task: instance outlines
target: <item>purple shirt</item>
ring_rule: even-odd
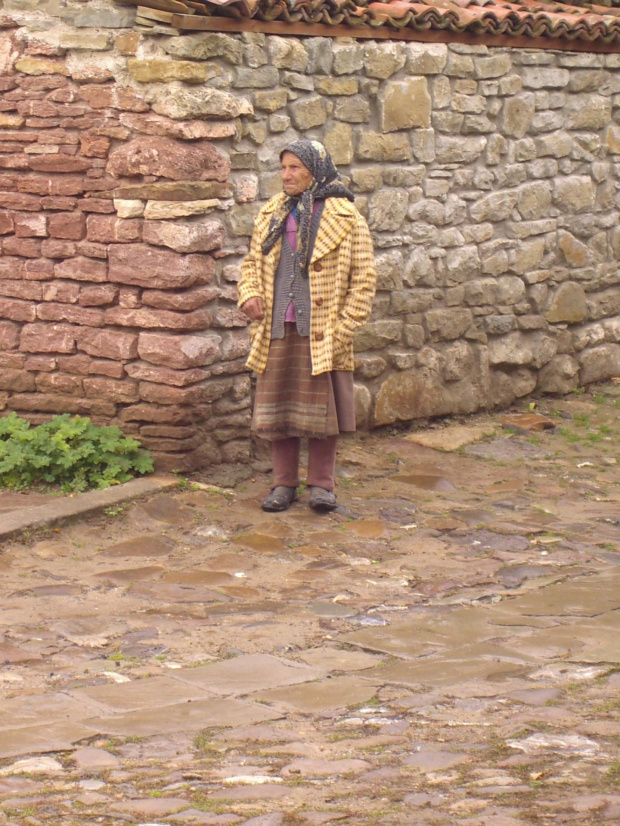
[[[287,217],[285,225],[285,231],[286,237],[293,252],[295,252],[297,247],[297,232],[298,226],[297,221],[292,212]],[[285,316],[285,322],[296,322],[297,318],[294,304],[291,300],[287,308]],[[313,216],[315,215],[320,203],[315,201],[313,207]]]
[[[285,227],[285,234],[291,248],[295,253],[297,244],[297,222],[292,213],[289,213],[286,220]],[[297,318],[294,303],[291,301],[288,305],[285,316],[285,322],[296,322]]]

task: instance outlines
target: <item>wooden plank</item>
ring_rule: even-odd
[[[136,23],[133,27],[135,31],[151,34],[156,34],[168,36],[179,36],[183,34],[180,30],[164,24],[157,24],[150,26]],[[152,23],[154,21],[148,21]]]
[[[141,5],[137,7],[137,18],[141,18],[158,22],[162,22],[171,24],[173,14],[171,12],[150,8]]]
[[[144,7],[174,14],[181,14],[185,16],[189,16],[194,14],[194,10],[191,9],[179,0],[140,0],[140,2],[136,4],[139,8]]]
[[[563,51],[602,53],[620,53],[620,43],[607,44],[596,41],[556,39],[537,37],[481,34],[479,35],[441,30],[417,31],[411,28],[395,29],[384,26],[376,28],[369,26],[350,26],[341,24],[332,26],[325,24],[300,22],[296,23],[289,23],[282,21],[265,21],[244,18],[240,19],[221,17],[188,16],[180,14],[173,14],[172,25],[181,30],[227,32],[259,32],[270,34],[301,36],[346,37],[357,39],[396,40],[437,43],[463,43],[469,45],[482,45],[494,47],[549,49]]]

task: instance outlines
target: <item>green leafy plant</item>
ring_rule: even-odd
[[[564,438],[571,442],[581,442],[581,435],[574,433],[565,428],[561,428],[559,432]]]
[[[119,428],[114,426],[96,427],[89,418],[65,414],[53,417],[51,421],[35,427],[12,412],[0,420],[0,486],[13,489],[22,489],[37,484],[59,485],[64,492],[104,488],[127,481],[135,476],[153,471],[153,463],[149,453],[133,438],[125,437]]]

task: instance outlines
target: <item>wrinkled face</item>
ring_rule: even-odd
[[[304,192],[311,185],[313,178],[312,174],[297,156],[290,152],[286,152],[282,155],[281,164],[281,173],[284,190],[288,195],[297,196]]]

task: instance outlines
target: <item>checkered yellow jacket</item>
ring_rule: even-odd
[[[354,370],[353,332],[369,318],[376,283],[376,273],[372,243],[366,221],[348,200],[328,198],[325,203],[309,265],[311,308],[310,337],[313,376],[333,370]],[[251,345],[246,367],[259,373],[265,370],[270,344],[275,274],[279,261],[282,242],[281,238],[267,255],[262,254],[261,248],[273,212],[286,196],[282,193],[269,200],[257,215],[249,253],[244,260],[238,288],[240,308],[249,298],[262,297],[264,309],[264,319],[250,326]]]

